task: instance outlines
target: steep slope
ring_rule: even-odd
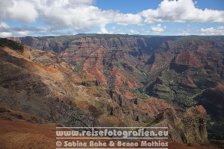
[[[0,95],[2,111],[6,113],[11,113],[10,109],[27,113],[32,115],[33,119],[36,119],[37,122],[46,122],[50,121],[54,122],[65,123],[69,121],[70,117],[75,111],[79,111],[72,103],[73,99],[74,101],[75,94],[74,90],[76,90],[75,86],[71,82],[75,82],[78,77],[73,74],[68,65],[57,58],[54,54],[25,47],[19,50],[17,48],[3,46],[0,50],[0,73],[0,85],[1,83],[0,90],[1,90]],[[15,116],[17,120],[23,117],[19,115],[10,114]],[[1,38],[1,42],[5,42],[5,40]],[[11,44],[16,44],[18,43],[11,42]]]
[[[91,57],[80,57],[72,59],[62,55],[68,50],[72,51],[70,47],[58,56],[51,52],[37,50],[6,39],[1,39],[0,54],[0,100],[0,118],[14,121],[19,120],[23,120],[34,123],[47,123],[51,122],[67,126],[167,126],[171,129],[170,140],[185,143],[207,143],[207,135],[206,124],[207,114],[203,107],[197,106],[185,109],[161,99],[150,97],[140,88],[145,83],[139,81],[138,76],[140,69],[132,66],[137,62],[141,63],[141,60],[135,61],[135,53],[132,57],[125,53],[123,59],[117,58],[117,65],[115,59],[119,54],[114,57],[109,56],[112,60],[106,59],[106,63],[102,62],[105,57],[103,46],[93,50],[93,56],[97,55],[93,61]],[[79,58],[83,64],[78,71],[76,68]],[[78,50],[76,55],[67,54],[75,57],[82,50]],[[186,123],[190,117],[192,123]],[[107,72],[110,64],[112,69]],[[146,82],[149,79],[145,77]],[[126,62],[126,65],[121,64]]]
[[[56,52],[60,58],[71,64],[74,70],[78,73],[82,74],[83,84],[89,86],[96,84],[104,87],[110,93],[115,93],[129,99],[136,99],[134,98],[146,99],[150,97],[154,97],[165,100],[172,104],[185,108],[201,104],[205,106],[210,116],[209,128],[209,132],[212,136],[222,138],[224,134],[217,134],[216,129],[223,126],[223,119],[216,115],[224,112],[223,105],[224,96],[223,91],[220,87],[223,81],[224,73],[224,54],[223,50],[224,44],[224,36],[201,37],[197,36],[179,37],[141,36],[117,35],[94,35],[84,35],[53,37],[27,37],[16,39],[21,42],[30,46],[44,50],[52,50]]]

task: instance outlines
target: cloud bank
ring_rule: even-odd
[[[154,26],[153,23],[170,22],[215,22],[224,23],[224,11],[218,10],[205,9],[201,9],[197,8],[192,0],[163,0],[156,9],[147,9],[135,14],[131,13],[123,13],[118,11],[112,10],[103,10],[96,6],[93,0],[6,0],[0,0],[0,36],[15,35],[25,35],[33,32],[33,30],[27,28],[23,30],[14,28],[8,26],[5,22],[10,21],[14,21],[18,23],[27,25],[41,21],[47,29],[44,31],[49,32],[59,32],[66,29],[77,33],[84,32],[88,32],[94,29],[98,30],[102,33],[110,33],[107,29],[107,25],[111,24],[126,25],[152,25],[150,29],[154,32],[160,33],[165,31],[166,27],[159,24]]]
[[[159,33],[161,33],[165,31],[166,27],[167,26],[163,26],[160,24],[155,25],[157,26],[152,26],[151,28],[152,32]]]
[[[203,9],[196,8],[194,2],[191,0],[164,0],[158,5],[160,6],[156,9],[151,9],[145,10],[141,13],[144,18],[144,23],[161,22],[167,21],[170,22],[184,22],[188,21],[193,22],[224,22],[224,11],[207,9],[201,10]]]
[[[205,28],[201,28],[201,30],[200,30],[202,35],[224,35],[224,26],[219,26],[217,27],[213,27]]]

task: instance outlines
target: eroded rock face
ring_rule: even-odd
[[[127,91],[126,87],[133,89],[134,88],[143,87],[148,94],[160,98],[176,102],[185,106],[191,106],[193,102],[187,102],[188,98],[201,93],[204,89],[213,88],[218,81],[223,79],[224,74],[223,69],[223,37],[161,37],[139,36],[117,35],[76,35],[78,36],[54,37],[37,38],[29,37],[20,38],[21,42],[43,50],[52,50],[58,53],[59,57],[62,58],[74,66],[74,69],[79,72],[82,72],[84,77],[90,81],[97,81],[104,85],[109,85],[111,89],[115,89],[123,94]],[[61,47],[63,50],[58,51],[55,47],[56,43],[60,43],[60,45],[66,45]],[[38,46],[44,44],[42,42],[46,42],[48,46]]]
[[[33,121],[41,123],[46,122],[51,122],[66,123],[70,118],[72,114],[77,112],[84,113],[78,109],[74,106],[73,102],[75,95],[73,90],[77,90],[71,82],[75,83],[74,75],[68,65],[59,60],[53,53],[30,49],[29,47],[24,47],[23,51],[18,51],[9,47],[0,47],[0,101],[2,110],[1,113],[1,117],[9,119],[28,119],[29,121]]]
[[[192,107],[186,110],[187,111],[182,111],[181,109],[173,108],[174,107],[167,108],[163,110],[157,115],[156,115],[155,119],[148,124],[148,126],[164,127],[168,127],[169,129],[169,136],[171,141],[184,143],[189,144],[202,143],[206,143],[208,142],[206,125],[207,115],[206,111],[203,106],[195,106],[197,107]]]
[[[206,125],[207,119],[207,115],[206,111],[203,106],[197,106],[199,107],[194,107],[187,109],[187,110],[183,117],[181,121],[182,121],[184,127],[184,131],[186,139],[186,142],[184,143],[194,143],[198,142],[203,143],[207,143],[207,130]]]
[[[195,129],[200,129],[196,123],[198,113],[191,112],[187,112],[190,107],[197,105],[200,100],[200,96],[204,94],[209,89],[215,88],[223,78],[223,37],[161,37],[139,36],[115,35],[77,35],[79,36],[34,38],[32,37],[19,38],[20,41],[33,47],[45,50],[52,50],[56,52],[57,56],[48,56],[44,58],[36,58],[41,56],[33,52],[30,57],[34,57],[37,66],[49,72],[41,74],[35,71],[41,78],[45,78],[44,85],[48,84],[45,91],[48,96],[52,92],[61,98],[65,98],[72,101],[81,111],[85,111],[83,115],[86,115],[94,120],[90,125],[113,126],[143,126],[149,124],[165,110],[171,108],[175,112],[169,112],[172,117],[177,120],[169,120],[169,117],[164,116],[167,124],[172,125],[175,129],[173,137],[180,142],[190,143],[195,141],[206,142],[206,138]],[[185,113],[191,113],[192,120],[197,127],[193,128],[189,127],[189,134],[183,130],[188,128],[182,119],[183,115],[188,119],[189,115]],[[52,57],[56,58],[51,63],[59,62],[67,67],[62,69],[57,65],[49,68],[44,66],[49,66],[49,61]],[[52,77],[52,75],[46,79],[47,75],[59,70],[59,75]],[[174,121],[178,121],[182,127],[178,127]],[[195,139],[190,135],[195,132]],[[201,104],[208,108],[204,101]],[[183,131],[182,135],[178,134],[174,135],[179,132]]]

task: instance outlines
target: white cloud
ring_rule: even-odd
[[[201,28],[200,32],[201,32],[202,35],[224,35],[224,26],[219,26],[217,27],[213,27],[205,28]]]
[[[182,30],[184,31],[182,31],[177,35],[186,36],[190,35],[190,32],[188,31]]]
[[[12,31],[8,30],[10,31],[1,31],[0,33],[0,37],[10,37],[15,36],[16,37],[21,36],[25,36],[29,35],[30,32],[25,30],[21,31],[17,31],[13,30]]]
[[[137,30],[132,29],[128,32],[130,32],[130,34],[139,34],[141,33]]]
[[[157,9],[150,9],[142,11],[142,15],[145,19],[145,23],[151,23],[160,21],[163,22],[165,21],[170,22],[184,22],[188,21],[193,22],[224,22],[224,11],[219,10],[201,9],[195,7],[195,3],[191,0],[163,0]]]
[[[11,37],[12,35],[12,33],[10,32],[0,32],[0,37]]]
[[[5,22],[0,22],[0,31],[6,29],[10,28],[9,27]]]
[[[97,7],[91,6],[80,6],[82,7],[72,8],[66,8],[68,9],[63,8],[51,7],[48,9],[44,11],[43,10],[45,20],[52,26],[57,27],[62,27],[66,26],[67,27],[71,27],[78,31],[90,30],[91,28],[96,27],[102,27],[103,25],[105,26],[109,21],[107,18],[105,13],[100,11]]]
[[[105,10],[101,9],[94,4],[95,0],[0,0],[0,22],[5,22],[11,20],[24,24],[24,28],[19,31],[23,31],[25,36],[25,31],[29,31],[29,35],[33,31],[26,28],[32,23],[40,20],[43,21],[44,27],[47,28],[49,33],[58,33],[66,29],[74,32],[70,32],[70,33],[98,31],[101,33],[112,33],[105,27],[109,24],[128,25],[138,25],[154,23],[167,22],[224,22],[224,11],[219,10],[201,9],[197,8],[193,0],[163,0],[156,9],[148,9],[138,13],[124,13],[114,10]],[[152,26],[151,30],[154,32],[160,33],[164,31],[166,27],[159,25],[155,25],[157,26]],[[6,32],[12,28],[8,27],[8,29],[1,29],[0,32]],[[18,35],[17,31],[10,31],[14,34]]]
[[[26,0],[21,0],[17,1],[12,1],[12,6],[10,7],[6,10],[9,18],[13,19],[11,20],[16,20],[24,22],[34,22],[38,16],[38,13],[36,9],[34,4]]]
[[[138,25],[142,23],[142,21],[143,21],[141,16],[138,14],[126,14],[116,13],[114,16],[114,23],[117,23],[122,25],[137,24],[138,24]]]
[[[79,5],[79,7],[74,6],[70,5],[62,4],[61,7],[55,7],[54,5],[48,6],[48,9],[43,9],[42,13],[45,19],[48,23],[53,25],[57,27],[64,26],[71,27],[75,29],[77,31],[86,31],[90,30],[95,27],[98,27],[101,31],[105,33],[106,32],[105,27],[107,24],[114,23],[125,25],[132,24],[139,24],[143,21],[140,15],[132,14],[124,14],[116,11],[110,10],[104,11],[106,10],[102,10],[95,6],[89,5]]]
[[[97,33],[107,34],[109,34],[112,33],[108,31],[104,25],[103,24],[100,28],[100,32]]]
[[[30,32],[25,30],[24,31],[20,31],[16,32],[18,35],[19,36],[27,36]]]
[[[166,27],[167,26],[162,26],[161,24],[157,24],[157,25],[151,27],[152,32],[157,33],[161,33],[165,31]]]
[[[30,32],[30,31],[19,28],[10,28],[10,26],[4,22],[0,22],[0,37],[4,37],[19,36],[25,36],[29,34]]]

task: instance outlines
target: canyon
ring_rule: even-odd
[[[145,127],[162,126],[167,126],[170,130],[169,140],[173,143],[174,148],[180,144],[207,144],[211,140],[223,140],[224,134],[224,121],[223,117],[224,109],[224,36],[156,36],[93,34],[79,34],[74,36],[42,37],[27,37],[4,39],[0,39],[0,115],[1,123],[5,124],[15,120],[15,124],[25,123],[22,125],[39,125],[41,130],[47,127],[52,128],[52,125],[89,127],[94,126],[112,126],[116,127],[133,126]],[[3,134],[8,138],[10,131]],[[45,137],[50,135],[52,133],[47,133]],[[5,145],[3,141],[0,144]]]

